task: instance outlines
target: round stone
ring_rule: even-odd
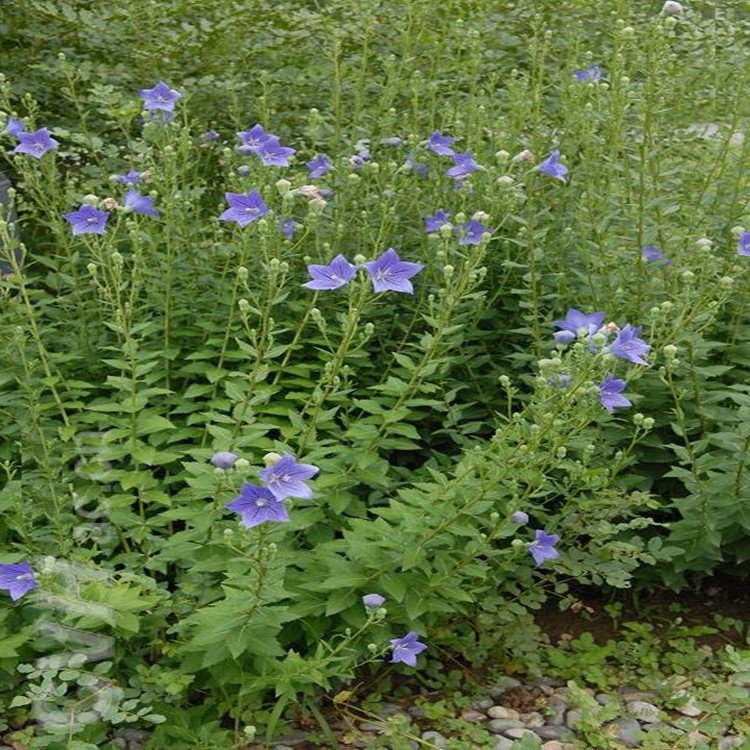
[[[505,731],[504,734],[507,737],[516,740],[520,740],[528,735],[532,738],[530,739],[539,740],[542,739],[533,731],[524,727],[519,727],[517,728],[512,728]]]
[[[743,739],[739,737],[735,736],[728,736],[723,738],[718,741],[717,750],[730,750],[736,748],[740,748],[743,743]]]
[[[491,698],[486,698],[475,702],[471,705],[475,710],[486,711],[491,708],[495,704]]]
[[[581,721],[583,716],[583,712],[579,709],[571,709],[566,712],[565,718],[565,723],[569,728],[574,729]]]
[[[571,734],[570,730],[566,727],[562,725],[546,725],[534,728],[534,732],[543,740],[558,740],[563,737]]]
[[[464,711],[460,713],[460,718],[466,721],[474,723],[482,722],[486,719],[486,715],[473,709],[469,709]]]
[[[487,723],[486,727],[489,732],[496,734],[504,734],[507,730],[515,728],[525,728],[520,721],[508,719],[493,719]]]
[[[525,713],[519,714],[519,719],[526,727],[533,728],[543,726],[545,722],[541,714],[537,712],[529,712]]]
[[[660,723],[660,710],[653,704],[645,701],[637,700],[631,700],[626,705],[627,712],[638,720],[645,723]]]
[[[633,719],[618,719],[607,726],[608,734],[619,739],[622,744],[628,748],[632,748],[639,747],[641,743],[642,730],[639,722]]]
[[[448,748],[448,739],[438,732],[429,730],[422,733],[422,739],[441,749]]]
[[[513,750],[515,745],[514,741],[508,738],[501,736],[497,736],[495,739],[495,743],[493,750]]]
[[[506,706],[494,705],[487,710],[487,715],[493,719],[509,719],[517,721],[519,720],[519,712],[514,709],[504,707]]]

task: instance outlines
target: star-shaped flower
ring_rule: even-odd
[[[743,256],[750,256],[750,232],[744,231],[740,234],[738,241],[738,255]]]
[[[296,153],[295,149],[282,146],[278,138],[273,136],[261,144],[256,152],[265,166],[279,166],[286,167],[290,165],[288,159]]]
[[[31,590],[38,586],[31,565],[27,562],[12,564],[0,564],[0,589],[4,589],[8,591],[12,600],[15,601]]]
[[[390,642],[392,651],[391,663],[403,663],[412,667],[416,667],[416,659],[417,655],[426,649],[426,645],[418,641],[418,634],[411,630],[407,635],[401,638],[392,639]]]
[[[244,525],[249,528],[253,527],[268,521],[277,522],[285,522],[290,520],[287,510],[283,502],[274,495],[268,488],[245,483],[242,487],[239,495],[224,507],[239,514]]]
[[[109,216],[107,212],[99,210],[88,204],[82,204],[78,210],[65,214],[64,217],[71,225],[73,235],[90,234],[88,233],[101,234],[106,234],[106,226]]]
[[[536,565],[541,565],[544,561],[558,559],[561,553],[553,546],[559,541],[559,536],[555,535],[550,535],[542,530],[535,530],[535,541],[529,544],[528,549],[535,561]]]
[[[159,215],[159,211],[154,208],[154,203],[152,197],[141,195],[136,189],[130,189],[124,197],[124,206],[135,213],[155,217]]]
[[[642,328],[626,324],[618,333],[614,341],[609,345],[608,350],[616,357],[624,359],[637,364],[645,365],[649,364],[643,359],[643,355],[647,354],[650,349],[650,345],[638,336]]]
[[[341,287],[345,285],[353,278],[356,273],[356,267],[347,260],[343,255],[339,254],[333,259],[329,265],[318,265],[314,264],[308,265],[307,269],[312,279],[304,284],[304,287],[315,290],[333,290]]]
[[[6,132],[13,137],[18,138],[21,134],[25,132],[25,128],[24,123],[20,120],[8,117],[6,124]]]
[[[333,167],[325,154],[318,154],[315,158],[307,162],[306,165],[309,171],[309,175],[312,180],[323,176],[334,169]]]
[[[559,164],[560,152],[559,150],[553,150],[548,158],[538,165],[537,169],[544,174],[559,179],[564,183],[566,182],[565,175],[569,172],[568,168],[561,164]]]
[[[602,310],[590,314],[586,314],[575,308],[569,308],[564,319],[553,321],[553,325],[562,330],[573,334],[573,338],[582,335],[590,337],[597,333],[603,325],[605,314]]]
[[[441,209],[436,211],[432,216],[425,217],[425,232],[438,232],[443,226],[450,225],[450,214]]]
[[[313,495],[312,490],[304,483],[318,473],[319,468],[314,465],[299,463],[290,454],[286,453],[271,466],[264,469],[260,472],[260,476],[268,490],[279,500],[288,497],[293,497],[305,499],[310,499]]]
[[[485,233],[491,233],[490,229],[477,220],[471,219],[459,228],[459,238],[458,243],[462,245],[476,245],[482,243],[482,238]]]
[[[142,173],[132,169],[125,174],[115,175],[115,181],[123,185],[133,185],[137,184],[141,177]]]
[[[394,291],[413,294],[413,286],[409,280],[423,269],[423,264],[411,262],[402,261],[397,252],[393,248],[389,248],[376,260],[363,264],[365,269],[372,281],[375,292]]]
[[[590,66],[585,70],[576,70],[574,74],[579,83],[590,81],[593,82],[597,82],[601,80],[604,75],[604,70],[598,63]]]
[[[471,152],[464,153],[458,153],[453,156],[454,166],[450,168],[446,171],[446,175],[456,180],[461,181],[465,179],[471,174],[481,168],[473,158]]]
[[[626,387],[626,381],[616,378],[612,373],[608,373],[599,385],[599,394],[598,398],[603,407],[609,412],[613,412],[615,408],[632,406],[632,402],[627,399],[622,393]]]
[[[153,89],[141,89],[139,92],[144,101],[144,109],[149,111],[152,110],[161,110],[170,113],[174,111],[176,101],[183,95],[175,90],[170,89],[168,85],[162,81],[157,84]]]
[[[434,131],[430,136],[427,142],[427,148],[436,154],[446,156],[453,156],[455,152],[452,147],[455,140],[453,137],[443,135],[440,131]]]
[[[230,207],[221,214],[219,219],[225,221],[231,221],[237,223],[241,228],[257,220],[270,211],[269,207],[265,204],[257,190],[252,190],[246,194],[241,194],[230,192],[225,192],[225,197]]]
[[[13,153],[24,153],[39,159],[50,150],[58,146],[59,142],[52,138],[47,128],[41,128],[32,133],[20,132],[17,136],[19,140],[19,144],[14,148]]]

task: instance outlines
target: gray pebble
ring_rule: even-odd
[[[418,719],[423,719],[426,715],[425,711],[422,707],[417,705],[413,705],[408,708],[408,712],[411,717]]]
[[[597,693],[595,696],[596,701],[601,705],[606,705],[614,701],[613,700],[612,696],[602,693]]]
[[[515,744],[513,740],[502,736],[495,737],[495,743],[493,750],[512,750]]]
[[[541,714],[534,711],[535,712],[522,713],[518,715],[519,720],[527,727],[532,728],[543,726],[545,722]]]
[[[743,742],[742,738],[735,736],[728,736],[723,738],[718,741],[717,750],[729,750],[741,747]]]
[[[566,712],[565,718],[565,723],[569,729],[574,729],[581,721],[583,716],[583,712],[579,709],[571,709]]]
[[[494,701],[490,698],[486,698],[478,701],[472,704],[472,708],[477,709],[475,710],[485,711],[490,708],[494,705]]]
[[[632,748],[639,747],[641,743],[641,738],[642,730],[639,722],[633,719],[618,719],[608,726],[614,727],[616,731],[616,735],[625,747]]]
[[[373,732],[377,732],[381,733],[386,730],[382,723],[368,722],[364,722],[359,725],[359,729],[363,731]]]
[[[279,744],[292,746],[301,744],[308,741],[308,736],[305,732],[299,731],[294,731],[279,740]]]
[[[393,703],[382,703],[378,708],[378,714],[383,717],[389,717],[401,713],[403,709],[400,705]]]
[[[526,728],[520,727],[518,728],[512,728],[505,731],[504,735],[510,739],[519,740],[529,735],[530,735],[532,739],[540,740],[541,738],[533,731]]]
[[[546,725],[534,728],[534,732],[543,740],[558,740],[570,734],[571,732],[567,727],[559,725]]]
[[[566,709],[562,708],[556,712],[548,717],[546,721],[546,725],[564,725],[565,721]]]
[[[626,703],[627,712],[640,721],[647,723],[660,723],[660,712],[657,706],[649,702],[638,700],[633,700]]]
[[[554,695],[548,700],[547,705],[549,708],[560,709],[567,709],[568,705],[567,701],[562,697],[558,695]]]
[[[465,721],[476,723],[483,722],[486,718],[486,714],[471,709],[467,709],[469,710],[462,711],[459,717]]]
[[[423,740],[428,741],[437,747],[442,749],[444,748],[448,748],[448,739],[438,732],[432,730],[423,732],[421,736]]]
[[[497,705],[490,707],[487,711],[487,715],[493,719],[509,719],[518,721],[520,717],[519,712],[514,709],[508,708],[504,706]]]
[[[493,719],[487,723],[486,728],[490,733],[499,734],[505,733],[508,729],[519,728],[525,728],[520,721],[508,719]]]

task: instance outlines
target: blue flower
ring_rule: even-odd
[[[6,132],[11,136],[16,138],[20,137],[21,134],[25,132],[25,128],[24,123],[20,120],[8,117],[6,124]]]
[[[576,70],[574,74],[578,82],[584,82],[588,81],[597,82],[601,80],[605,73],[604,69],[598,64],[590,65],[586,70]]]
[[[599,401],[608,412],[613,412],[615,408],[632,406],[632,402],[627,399],[622,393],[626,387],[626,381],[616,378],[612,373],[608,373],[599,386]]]
[[[564,319],[553,321],[553,325],[573,336],[558,337],[555,333],[555,340],[559,343],[569,343],[580,335],[584,335],[590,338],[599,331],[603,324],[605,314],[602,310],[590,314],[586,314],[575,308],[569,308]]]
[[[560,155],[560,150],[553,150],[548,158],[538,165],[537,169],[544,174],[559,179],[564,183],[566,182],[565,175],[569,172],[568,168],[558,162]]]
[[[286,453],[271,466],[264,469],[260,472],[260,476],[269,491],[279,500],[288,497],[310,499],[313,495],[312,490],[304,483],[320,471],[316,466],[297,462],[290,454]]]
[[[0,564],[0,589],[4,589],[8,591],[12,600],[16,601],[28,592],[38,586],[31,566],[27,561],[15,564]]]
[[[162,81],[157,84],[153,89],[141,89],[139,92],[144,101],[144,110],[161,110],[170,113],[174,112],[175,103],[183,95],[175,90],[170,89],[168,85]]]
[[[210,461],[213,466],[223,469],[231,469],[240,458],[237,454],[226,451],[216,453],[211,457]]]
[[[455,152],[451,146],[454,142],[455,138],[449,136],[445,136],[439,131],[434,131],[430,136],[427,142],[427,148],[438,155],[449,156],[454,156]]]
[[[264,202],[257,190],[253,190],[245,194],[226,192],[225,196],[230,207],[220,215],[219,219],[223,221],[232,221],[243,227],[250,223],[259,219],[269,211],[268,207]]]
[[[738,241],[738,255],[743,256],[750,256],[750,232],[743,231],[740,235]]]
[[[444,226],[450,226],[450,214],[441,209],[437,211],[431,216],[425,217],[425,232],[438,232]]]
[[[423,264],[411,262],[402,261],[397,252],[393,248],[389,248],[376,260],[363,264],[365,269],[372,281],[375,292],[394,291],[413,294],[413,287],[409,279],[420,272],[424,268]]]
[[[220,138],[220,134],[214,130],[209,130],[201,135],[201,140],[205,142],[209,142],[218,140]]]
[[[295,154],[296,150],[292,148],[282,146],[278,138],[274,136],[263,142],[256,152],[265,166],[278,166],[285,167],[289,166],[288,158]]]
[[[657,262],[661,267],[671,264],[671,260],[664,258],[662,251],[657,245],[645,245],[641,251],[641,256],[644,261],[649,262]]]
[[[392,639],[390,642],[392,651],[391,663],[403,663],[412,667],[416,667],[416,656],[428,647],[417,640],[419,636],[416,632],[410,631],[407,635],[401,638]]]
[[[386,599],[382,596],[378,594],[374,593],[372,594],[364,595],[362,598],[363,605],[368,609],[378,609],[385,603]]]
[[[249,528],[268,521],[275,522],[285,522],[290,520],[284,503],[279,499],[267,488],[246,483],[241,488],[240,495],[223,507],[239,514],[244,525]]]
[[[478,220],[472,219],[459,228],[459,238],[458,243],[462,245],[476,245],[482,243],[482,238],[485,233],[491,233],[490,229],[482,224]]]
[[[528,514],[522,511],[515,511],[511,516],[511,521],[516,524],[520,525],[524,525],[529,522],[529,518]]]
[[[256,124],[249,131],[242,131],[235,133],[241,142],[241,146],[237,150],[246,155],[251,153],[256,154],[263,144],[272,139],[277,138],[273,134],[267,133],[260,124]]]
[[[40,158],[49,151],[57,147],[60,143],[52,138],[47,128],[42,128],[32,133],[20,132],[17,136],[20,143],[14,148],[13,153],[23,153],[32,156],[36,158]]]
[[[306,165],[309,170],[309,175],[312,180],[323,176],[334,169],[333,167],[325,154],[318,154],[313,160],[306,162]]]
[[[615,357],[621,358],[637,364],[645,365],[649,364],[642,357],[650,350],[650,346],[642,339],[637,336],[642,328],[626,324],[618,333],[612,344],[607,347],[607,351],[611,352]]]
[[[288,240],[292,240],[294,237],[295,229],[295,225],[294,220],[290,217],[280,219],[279,224],[279,229],[283,236]]]
[[[115,175],[115,181],[123,185],[133,185],[137,184],[141,177],[142,173],[132,169],[125,174]]]
[[[356,273],[356,267],[347,260],[343,255],[339,254],[333,259],[329,265],[320,265],[314,264],[308,265],[307,269],[312,279],[304,284],[304,287],[315,290],[332,290],[337,289],[345,285],[353,278]]]
[[[471,174],[481,168],[473,158],[471,152],[466,152],[453,155],[454,166],[450,168],[446,171],[447,176],[459,181],[466,179]]]
[[[155,209],[152,197],[141,195],[136,189],[130,189],[124,197],[124,205],[133,212],[139,214],[155,217],[159,215],[159,211]]]
[[[106,226],[109,216],[105,211],[99,210],[88,204],[84,204],[76,211],[64,214],[64,218],[71,224],[73,235],[90,234],[88,233],[102,234],[106,234]]]
[[[560,554],[554,545],[559,541],[559,536],[555,535],[550,535],[542,530],[535,530],[535,541],[529,544],[528,548],[537,566],[548,560],[553,560],[559,558]]]
[[[421,177],[427,177],[428,173],[428,168],[426,164],[418,163],[413,153],[408,153],[405,166],[413,173]]]

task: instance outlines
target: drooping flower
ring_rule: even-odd
[[[285,453],[277,462],[261,471],[260,476],[268,490],[279,500],[288,497],[310,499],[313,495],[312,490],[304,483],[320,471],[316,466],[297,462],[292,455]]]
[[[409,171],[421,177],[427,177],[428,173],[428,168],[426,164],[417,162],[415,155],[412,152],[407,155],[405,166],[409,169]]]
[[[263,142],[256,152],[265,166],[278,166],[285,167],[289,166],[288,158],[292,156],[297,152],[294,148],[282,146],[279,140],[275,135]]]
[[[101,234],[106,234],[106,226],[109,216],[107,212],[99,210],[88,204],[82,204],[78,210],[65,214],[64,217],[71,225],[73,235],[90,234],[88,233]]]
[[[392,639],[390,642],[392,651],[391,663],[403,663],[412,667],[416,667],[416,659],[417,655],[426,649],[426,645],[418,641],[418,634],[411,630],[407,635],[401,638]]]
[[[131,189],[124,195],[124,206],[134,213],[155,217],[159,215],[159,211],[155,209],[152,197],[141,195],[136,189]]]
[[[564,319],[553,321],[553,325],[558,328],[562,332],[567,332],[573,334],[573,338],[565,337],[559,337],[555,333],[555,340],[559,343],[569,343],[576,337],[580,335],[584,335],[590,338],[599,331],[603,324],[605,314],[602,310],[590,314],[586,314],[575,308],[569,308]]]
[[[632,406],[632,402],[627,399],[622,393],[626,387],[626,381],[616,378],[612,373],[608,373],[599,385],[599,401],[608,412],[613,412],[615,408]]]
[[[750,232],[742,231],[738,239],[738,255],[743,256],[750,256]]]
[[[645,365],[649,364],[642,358],[650,349],[650,345],[638,336],[642,328],[626,324],[618,333],[615,339],[607,349],[615,356],[637,364]]]
[[[357,148],[357,153],[349,158],[349,162],[354,169],[359,171],[366,162],[371,160],[371,154],[369,150],[369,141],[365,140],[360,140],[355,144],[355,148]]]
[[[528,514],[522,511],[515,511],[511,516],[511,521],[516,524],[520,525],[524,525],[528,523],[529,519]]]
[[[542,173],[560,180],[564,183],[566,182],[565,176],[569,171],[567,167],[559,163],[560,151],[556,149],[552,151],[549,157],[538,165],[537,169]]]
[[[267,521],[278,522],[290,521],[287,510],[283,502],[272,493],[268,488],[245,483],[242,487],[239,495],[223,507],[239,514],[244,525],[249,528],[256,526]]]
[[[240,458],[236,453],[225,451],[215,453],[211,458],[210,461],[213,466],[223,469],[231,469]]]
[[[559,540],[559,535],[551,535],[542,530],[535,530],[535,541],[529,544],[528,549],[535,561],[536,565],[541,565],[544,561],[558,559],[561,553],[554,546]]]
[[[462,245],[476,245],[482,243],[482,238],[485,233],[491,233],[490,229],[477,220],[471,219],[459,228],[459,238],[458,243]]]
[[[433,153],[444,156],[454,156],[455,152],[452,147],[455,140],[453,137],[443,135],[440,131],[434,131],[430,136],[427,143],[427,146]]]
[[[450,225],[450,214],[441,209],[431,216],[425,217],[425,232],[438,232],[443,226]]]
[[[469,151],[464,153],[458,153],[453,155],[454,166],[450,168],[446,171],[446,175],[456,180],[461,181],[465,179],[480,168]]]
[[[556,343],[562,345],[567,345],[571,343],[576,339],[576,335],[572,332],[567,330],[560,331],[553,332],[553,337]]]
[[[40,128],[32,133],[20,132],[17,136],[19,140],[18,145],[14,148],[13,153],[24,153],[39,159],[50,150],[58,146],[59,142],[52,138],[47,128]]]
[[[175,90],[170,89],[167,84],[161,81],[153,89],[141,89],[139,92],[144,101],[144,110],[161,110],[170,113],[174,111],[176,101],[183,95]]]
[[[12,564],[0,564],[0,589],[4,589],[8,591],[12,600],[16,601],[31,590],[37,587],[38,585],[31,566],[29,562],[23,562]]]
[[[333,167],[329,160],[325,154],[318,154],[315,158],[307,162],[306,165],[309,171],[311,179],[316,179],[321,177],[333,170]]]
[[[249,131],[242,131],[235,133],[242,143],[238,150],[245,155],[252,153],[257,153],[261,146],[268,141],[277,137],[274,135],[266,132],[260,124],[256,124]]]
[[[242,194],[230,192],[225,192],[225,197],[230,207],[220,215],[219,219],[225,221],[232,221],[243,227],[257,220],[267,213],[270,209],[264,202],[257,190],[252,190],[246,194]]]
[[[365,269],[372,281],[375,292],[394,291],[413,294],[413,286],[409,280],[423,269],[423,264],[411,262],[402,261],[397,252],[393,248],[389,248],[376,260],[363,264]]]
[[[24,123],[20,120],[8,117],[6,124],[6,132],[11,136],[17,138],[23,133],[25,132],[25,128]]]
[[[583,70],[576,70],[574,74],[578,82],[584,82],[588,81],[597,82],[601,80],[604,75],[604,69],[598,64],[594,64]]]
[[[201,135],[201,140],[205,142],[210,142],[218,140],[220,138],[220,134],[214,130],[208,130]]]
[[[384,597],[375,593],[364,595],[362,598],[363,605],[368,609],[377,609],[381,607],[386,601]]]
[[[115,181],[120,184],[127,185],[133,185],[137,184],[141,177],[143,173],[131,169],[125,174],[115,175]]]
[[[294,220],[290,217],[287,217],[279,220],[279,229],[282,234],[286,239],[291,240],[294,238],[295,226]]]
[[[397,136],[392,136],[386,138],[382,140],[382,143],[391,147],[396,147],[401,145],[404,143],[403,139]]]
[[[320,291],[337,289],[345,285],[353,278],[356,273],[356,266],[350,263],[343,255],[339,254],[333,259],[329,265],[325,265],[311,264],[306,267],[311,277],[310,281],[302,285],[307,288]]]

